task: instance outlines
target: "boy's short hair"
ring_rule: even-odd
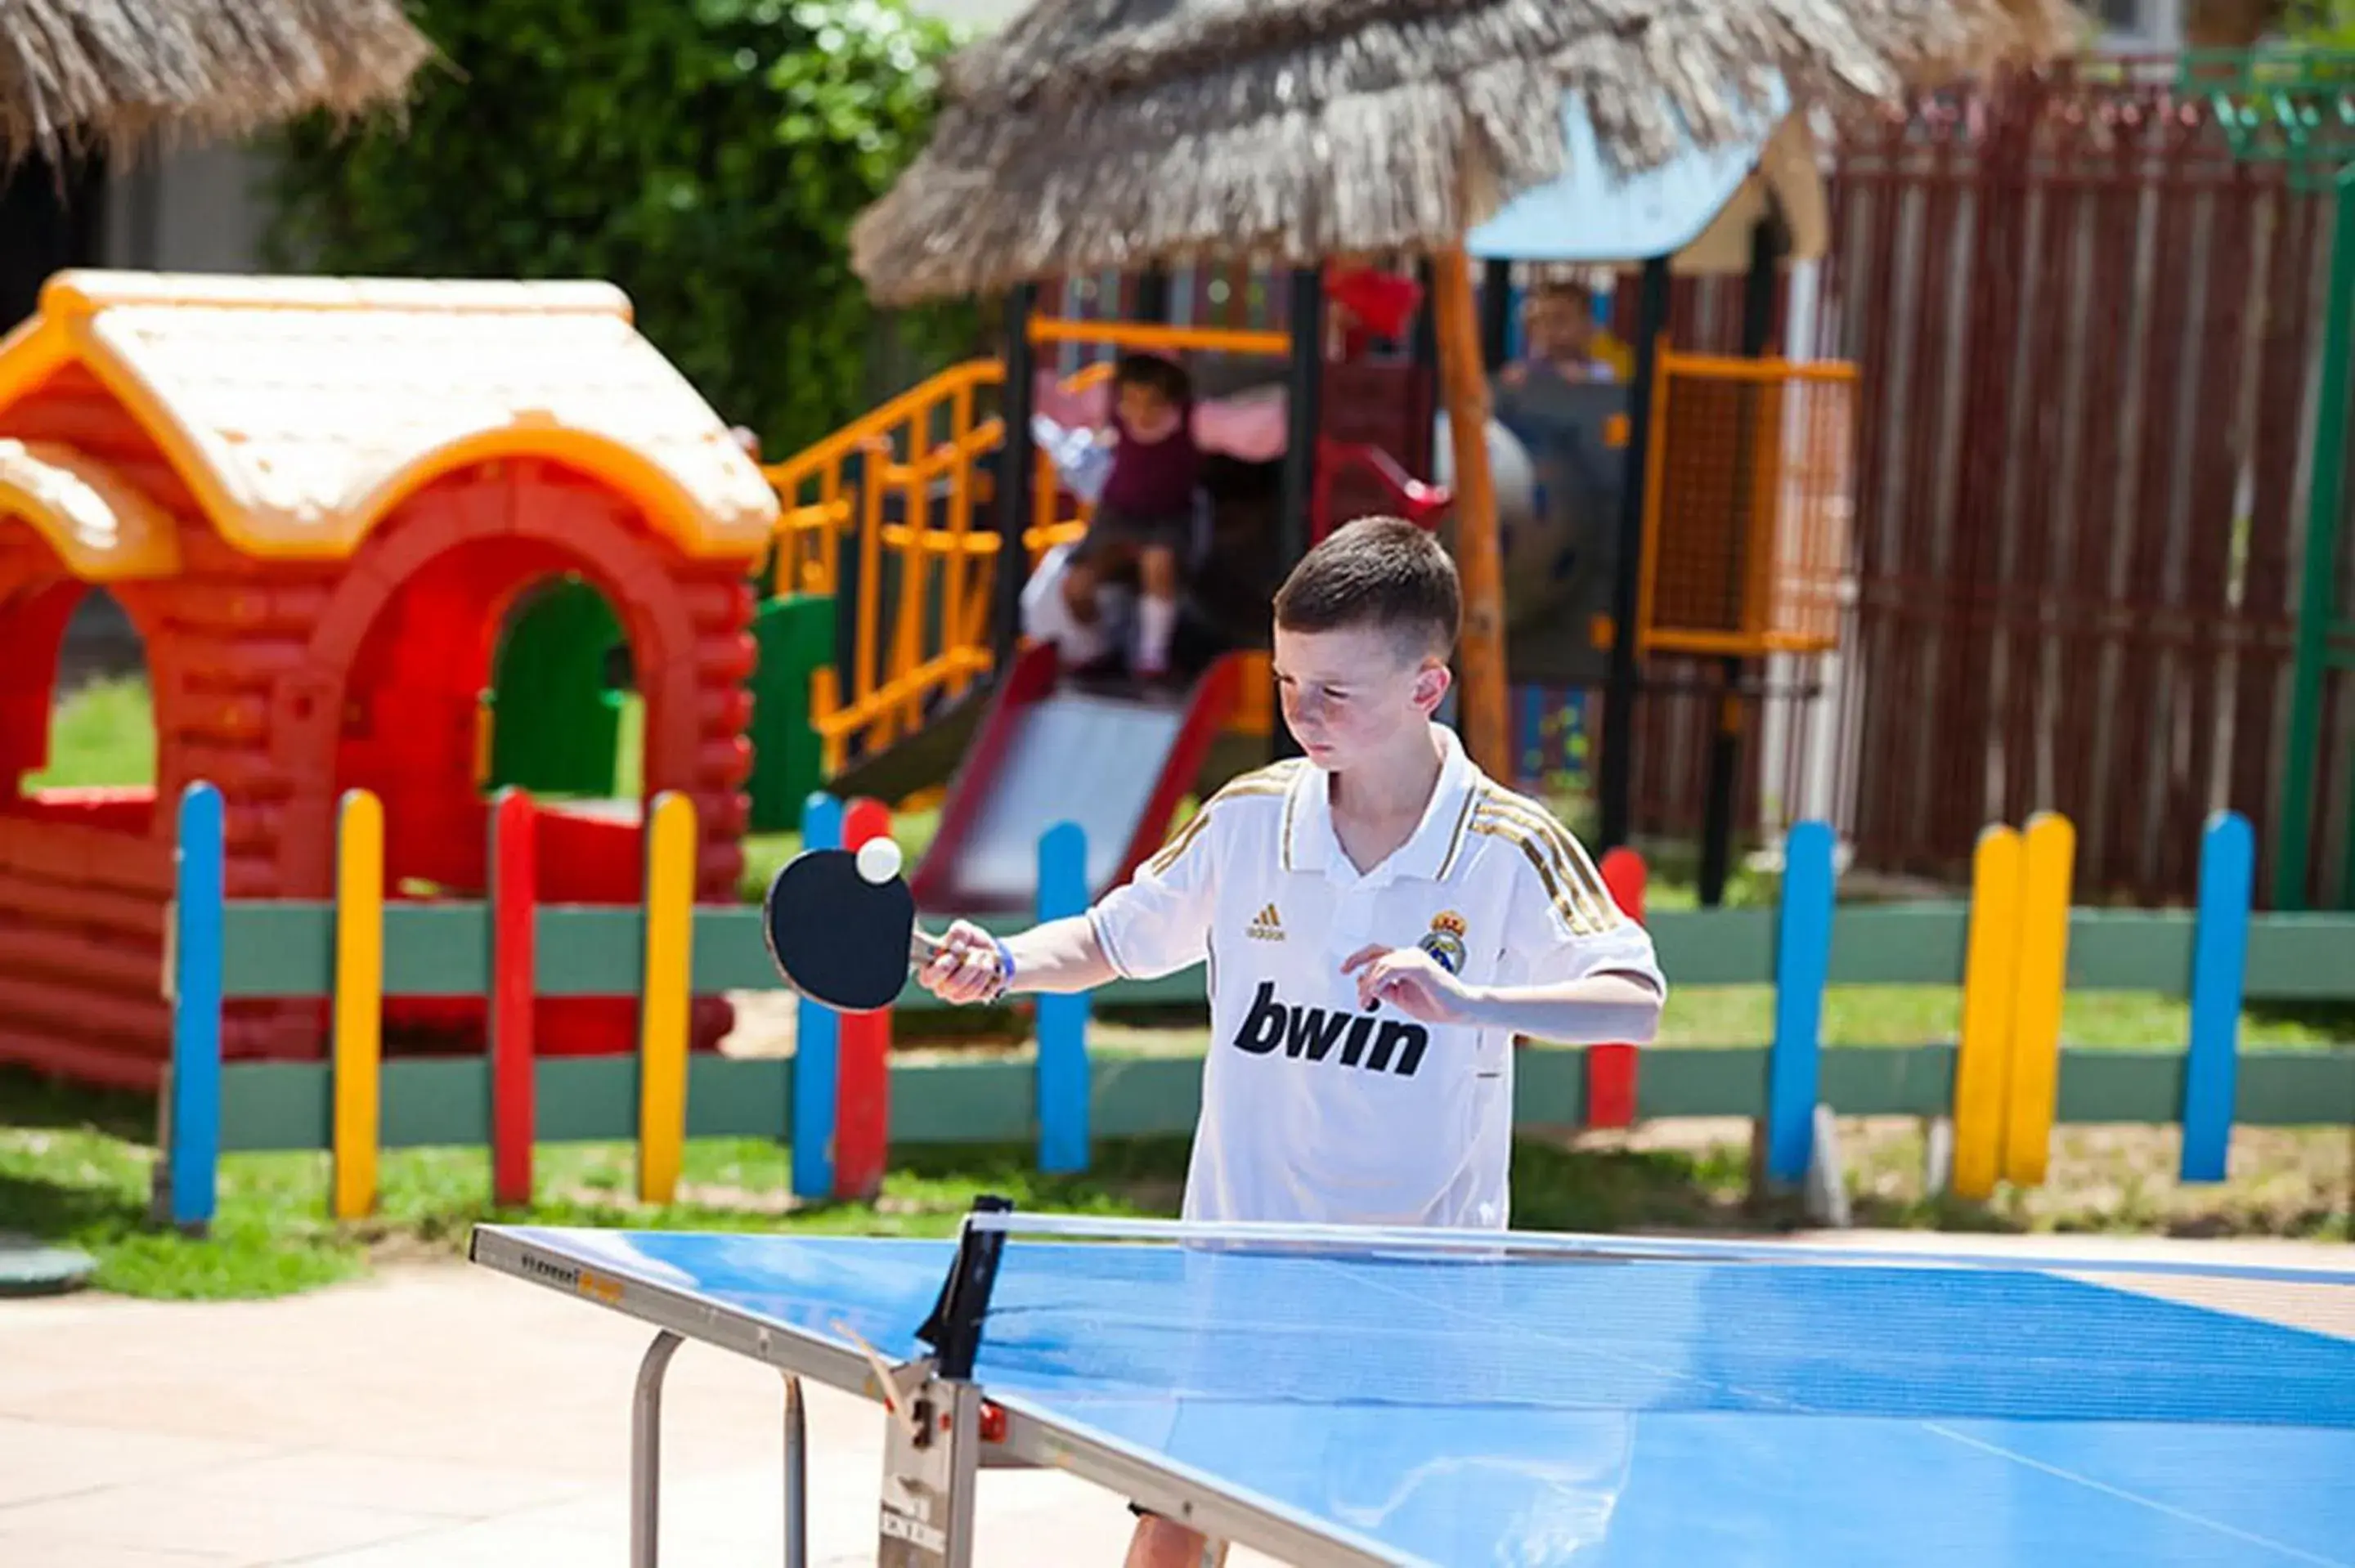
[[[1191,381],[1186,370],[1174,360],[1152,353],[1135,352],[1121,355],[1114,363],[1113,381],[1115,391],[1124,387],[1137,386],[1156,393],[1172,405],[1183,405],[1190,396]]]
[[[1396,516],[1376,515],[1356,519],[1334,530],[1298,563],[1279,590],[1273,605],[1275,625],[1291,631],[1316,632],[1369,625],[1413,639],[1422,652],[1444,659],[1452,654],[1460,633],[1462,609],[1460,579],[1451,556],[1433,533]]]

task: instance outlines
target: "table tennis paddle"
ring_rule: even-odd
[[[856,852],[840,849],[805,850],[779,871],[763,897],[763,932],[770,956],[783,977],[800,994],[845,1012],[868,1012],[890,1005],[907,982],[911,964],[929,960],[940,944],[916,928],[913,895],[900,874],[897,846],[883,838]]]

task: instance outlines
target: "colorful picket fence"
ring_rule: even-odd
[[[428,1145],[489,1147],[496,1202],[527,1203],[537,1143],[635,1139],[641,1200],[670,1201],[687,1138],[765,1137],[789,1146],[792,1191],[805,1200],[872,1195],[895,1144],[1029,1140],[1042,1170],[1082,1171],[1099,1139],[1187,1132],[1198,1113],[1200,1059],[1094,1053],[1088,1036],[1094,1007],[1201,998],[1202,970],[1030,1002],[1038,1044],[1030,1058],[915,1063],[891,1057],[893,1014],[942,1005],[912,985],[890,1012],[849,1017],[802,1001],[790,1057],[741,1058],[687,1050],[693,996],[780,989],[753,908],[692,904],[696,822],[684,797],[659,795],[649,806],[644,906],[533,906],[531,804],[511,791],[494,806],[491,889],[479,903],[386,901],[381,807],[359,790],[341,809],[336,900],[327,905],[226,900],[220,794],[198,783],[180,800],[178,867],[166,976],[176,1034],[163,1115],[159,1213],[186,1229],[208,1223],[225,1151],[330,1150],[334,1213],[354,1218],[373,1207],[381,1150]],[[2244,1001],[2355,999],[2355,915],[2251,915],[2254,838],[2244,819],[2222,813],[2203,832],[2199,907],[2165,912],[2070,906],[2071,825],[2053,815],[1985,832],[1968,901],[1838,906],[1831,829],[1809,821],[1789,833],[1775,908],[1645,911],[1642,863],[1615,853],[1602,867],[1622,905],[1646,920],[1674,988],[1768,984],[1775,995],[1768,1045],[1572,1048],[1528,1042],[1516,1056],[1516,1121],[1535,1128],[1618,1126],[1674,1117],[1746,1117],[1758,1123],[1767,1177],[1792,1185],[1817,1176],[1822,1114],[1952,1118],[1954,1191],[1968,1198],[2041,1181],[2054,1126],[2180,1122],[2182,1181],[2221,1181],[2236,1125],[2355,1125],[2355,1047],[2248,1051],[2238,1037]],[[1959,985],[1965,1001],[1958,1039],[1823,1048],[1823,1009],[1830,987]],[[2062,1049],[2061,1003],[2069,988],[2189,995],[2190,1037],[2137,1051]],[[238,998],[321,998],[333,1003],[334,1044],[325,1062],[221,1061],[222,1010]],[[530,1049],[530,1010],[539,997],[637,996],[640,1046],[626,1056],[537,1056]],[[488,998],[489,1044],[478,1056],[387,1057],[379,1031],[387,998],[456,994]],[[1086,903],[1083,838],[1066,823],[1041,838],[1036,919],[1082,912]],[[879,808],[816,795],[805,810],[806,843],[853,845],[890,827]]]

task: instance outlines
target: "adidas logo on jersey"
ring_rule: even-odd
[[[1272,982],[1261,981],[1232,1044],[1252,1054],[1270,1054],[1281,1048],[1287,1056],[1320,1063],[1332,1056],[1340,1066],[1412,1077],[1431,1041],[1428,1029],[1419,1022],[1287,1004],[1275,999]]]
[[[1283,941],[1284,938],[1277,907],[1271,902],[1257,914],[1247,927],[1247,935],[1253,939],[1268,941]]]

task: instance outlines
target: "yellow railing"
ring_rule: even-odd
[[[1163,324],[1105,320],[1033,317],[1028,337],[1036,344],[1075,343],[1133,350],[1234,354],[1282,357],[1289,354],[1292,342],[1288,332]]]
[[[1751,657],[1828,651],[1838,642],[1840,587],[1849,545],[1857,370],[1853,364],[1723,357],[1670,353],[1662,345],[1654,383],[1639,609],[1639,645],[1646,650]]]
[[[1003,386],[1003,366],[993,359],[954,365],[783,462],[763,469],[782,504],[775,539],[776,591],[839,596],[845,544],[857,552],[855,599],[837,610],[852,618],[852,659],[847,670],[822,669],[815,677],[811,709],[827,774],[841,768],[852,751],[888,745],[922,726],[926,701],[938,692],[960,694],[994,665],[990,620],[1000,541],[992,521],[988,480],[976,464],[1004,441],[1002,419],[976,417],[977,396]],[[1026,575],[1048,550],[1082,534],[1086,516],[1057,485],[1050,461],[1042,452],[1035,473],[1033,524],[1025,533]],[[1085,391],[1109,376],[1109,363],[1088,366],[1063,384],[1068,391]],[[932,522],[936,486],[944,486],[942,523]],[[883,590],[887,575],[896,585],[887,626]]]
[[[1084,531],[1090,509],[1061,488],[1048,454],[1038,452],[1032,487],[1032,523],[1023,537],[1033,565],[1058,545],[1076,540]],[[1074,394],[1090,390],[1110,378],[1114,366],[1110,361],[1101,361],[1085,366],[1060,383],[1064,391]]]
[[[844,468],[877,450],[914,450],[944,405],[950,411],[952,443],[986,436],[976,450],[987,451],[1003,435],[995,418],[976,425],[972,417],[975,392],[1003,384],[1003,366],[995,359],[979,359],[953,366],[783,461],[763,469],[781,503],[782,514],[776,526],[777,592],[832,594],[839,579],[839,546],[853,519],[856,499],[845,493]]]

